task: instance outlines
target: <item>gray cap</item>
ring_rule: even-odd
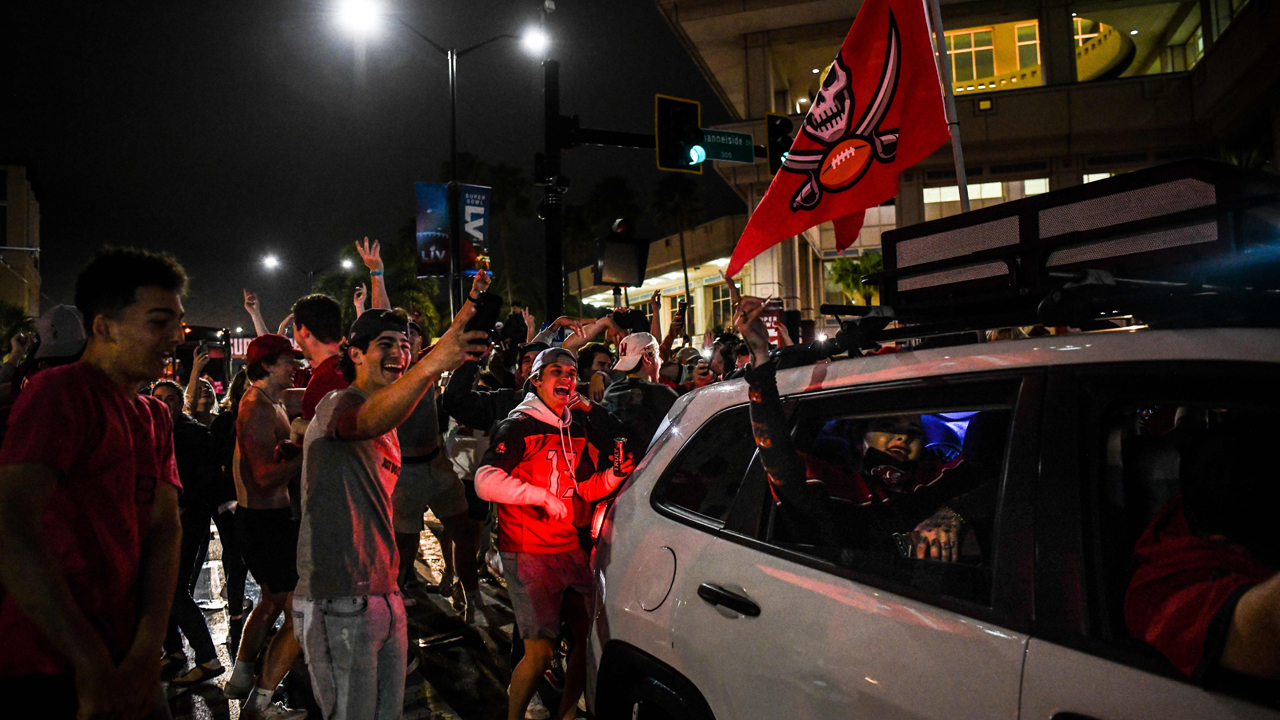
[[[558,347],[553,347],[539,353],[533,362],[529,375],[531,377],[535,377],[544,366],[555,363],[567,363],[572,365],[576,368],[577,364],[576,357],[572,351]]]
[[[86,345],[86,336],[81,313],[73,306],[64,304],[56,306],[40,317],[37,323],[40,345],[35,354],[36,359],[55,357],[72,357],[81,352]]]

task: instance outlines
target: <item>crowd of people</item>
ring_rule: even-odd
[[[74,306],[57,306],[40,318],[36,336],[16,335],[0,374],[4,434],[0,467],[0,687],[45,700],[50,717],[166,717],[166,691],[225,678],[224,694],[242,701],[245,718],[299,718],[306,714],[276,701],[278,687],[301,653],[315,699],[325,718],[399,718],[411,664],[405,607],[423,581],[414,565],[428,508],[440,521],[445,570],[436,585],[466,623],[489,623],[477,568],[485,565],[505,583],[515,617],[508,717],[547,717],[535,689],[548,673],[563,687],[556,718],[574,718],[582,690],[592,588],[590,527],[595,507],[622,487],[680,395],[742,376],[757,443],[781,513],[820,542],[845,533],[909,537],[914,558],[956,562],[964,524],[980,525],[996,486],[959,463],[922,461],[919,424],[904,416],[865,429],[860,450],[884,466],[847,468],[845,481],[860,488],[854,513],[831,501],[828,478],[790,444],[774,377],[778,359],[762,320],[768,303],[733,292],[735,326],[691,340],[681,304],[663,333],[661,298],[655,292],[648,312],[619,308],[598,318],[559,317],[539,328],[527,307],[514,303],[504,323],[467,330],[480,305],[491,301],[487,272],[476,273],[467,301],[438,339],[388,299],[379,245],[366,240],[356,245],[371,277],[353,298],[357,319],[344,328],[341,302],[319,293],[299,298],[276,333],[269,330],[253,292],[243,298],[257,333],[222,397],[202,373],[209,355],[195,353],[184,385],[171,378],[175,350],[183,340],[184,270],[169,256],[128,249],[105,249],[78,276]],[[226,578],[231,668],[224,667],[194,595],[213,525],[217,528]],[[1277,607],[1274,569],[1251,566],[1232,583],[1233,601],[1261,618]],[[1275,663],[1274,649],[1224,641],[1223,657]],[[244,595],[249,572],[262,591],[256,605]]]

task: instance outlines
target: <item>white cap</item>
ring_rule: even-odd
[[[621,342],[619,346],[619,359],[614,366],[615,371],[630,372],[634,370],[647,353],[656,360],[660,343],[654,336],[646,332],[640,332],[628,335]]]
[[[37,323],[40,344],[34,356],[38,359],[53,357],[71,357],[79,354],[86,344],[86,335],[81,314],[78,309],[70,305],[57,305],[40,317]]]

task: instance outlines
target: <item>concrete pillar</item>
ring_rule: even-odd
[[[767,31],[745,34],[746,90],[746,118],[759,118],[764,116],[766,112],[774,111],[773,103],[774,97],[774,81],[769,41]]]
[[[1064,0],[1042,0],[1039,17],[1041,63],[1045,85],[1067,84],[1077,82],[1076,67],[1074,27],[1069,3]]]
[[[899,174],[899,193],[896,199],[896,227],[900,228],[924,222],[925,217],[923,197],[924,179],[924,171],[910,170]]]

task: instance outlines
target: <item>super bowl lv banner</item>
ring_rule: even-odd
[[[449,244],[449,208],[447,183],[414,183],[417,202],[416,227],[417,257],[417,277],[448,277],[450,267]],[[491,188],[465,184],[460,186],[461,199],[461,268],[464,274],[474,274],[477,269],[489,269],[489,255],[487,251],[487,233]]]
[[[732,277],[751,259],[776,243],[826,221],[834,221],[838,249],[843,250],[856,240],[866,209],[883,203],[898,194],[898,174],[931,154],[949,138],[940,85],[922,0],[865,0],[841,49],[824,76],[819,90],[780,170],[749,220],[725,271]]]

